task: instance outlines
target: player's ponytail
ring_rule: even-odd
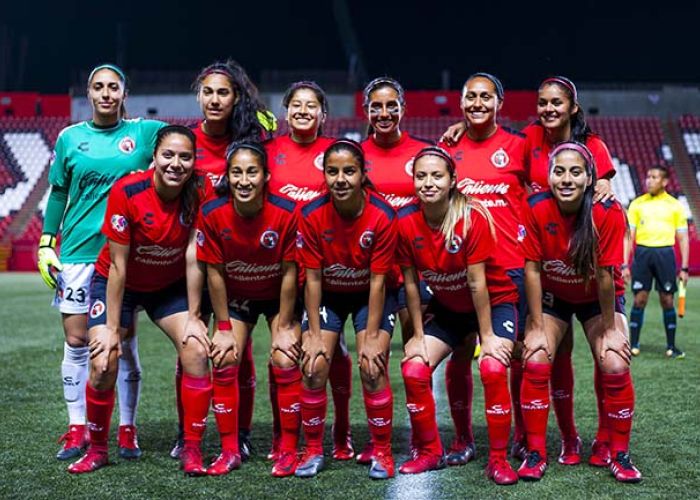
[[[192,224],[198,209],[198,203],[199,199],[197,191],[197,178],[193,171],[189,178],[185,183],[181,192],[183,222],[186,224]],[[154,150],[154,156],[165,138],[174,134],[180,135],[185,137],[191,142],[193,155],[196,155],[196,137],[193,131],[188,127],[180,125],[167,125],[157,132]]]

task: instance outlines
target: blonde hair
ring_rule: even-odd
[[[474,210],[483,216],[489,226],[489,231],[494,241],[496,238],[495,228],[492,216],[486,207],[481,201],[466,195],[453,188],[450,194],[449,204],[447,212],[441,225],[440,230],[444,237],[446,242],[450,242],[454,239],[457,226],[459,221],[462,220],[461,237],[465,238],[471,226],[471,212]]]

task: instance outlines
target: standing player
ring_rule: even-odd
[[[271,474],[276,477],[293,475],[296,464],[297,441],[299,430],[299,398],[301,374],[297,366],[300,348],[299,324],[295,317],[297,270],[295,259],[296,224],[295,203],[265,192],[269,175],[265,150],[258,143],[233,142],[227,154],[229,168],[226,178],[217,188],[217,196],[203,204],[198,225],[198,260],[206,262],[210,295],[217,325],[212,342],[212,353],[214,365],[214,410],[222,437],[222,454],[207,472],[214,475],[224,474],[241,465],[237,439],[238,417],[238,372],[243,350],[261,314],[266,317],[272,336],[271,371],[277,386],[275,406],[280,409],[280,446]]]
[[[552,359],[575,314],[581,323],[601,372],[601,381],[604,393],[603,406],[609,425],[611,459],[610,470],[619,482],[639,482],[641,475],[629,458],[629,440],[634,410],[634,392],[629,366],[631,355],[624,312],[624,288],[620,268],[623,260],[622,249],[626,231],[625,212],[617,202],[594,203],[595,168],[592,154],[584,144],[568,141],[555,147],[550,158],[550,192],[534,194],[528,199],[529,207],[526,211],[526,236],[523,247],[526,258],[526,286],[530,316],[523,348],[524,374],[522,386],[521,403],[528,444],[528,453],[517,474],[525,480],[541,480],[547,466],[546,449],[546,434]]]
[[[326,388],[331,359],[347,317],[351,314],[357,337],[358,358],[368,425],[373,445],[373,453],[369,475],[373,479],[385,479],[394,476],[394,465],[391,447],[393,400],[388,368],[390,342],[394,320],[395,300],[391,291],[396,277],[387,276],[392,269],[397,236],[395,214],[392,208],[367,185],[363,153],[359,143],[340,138],[328,148],[324,156],[324,175],[328,192],[302,208],[300,222],[299,260],[306,273],[302,355],[303,382],[301,396],[302,420],[307,447],[295,474],[299,477],[314,477],[323,467],[324,461],[322,444],[327,403]]]
[[[519,294],[518,335],[523,336],[526,311],[526,300],[524,295],[523,276],[524,261],[519,243],[524,235],[522,223],[522,205],[526,194],[525,141],[523,134],[500,126],[496,117],[503,104],[504,91],[501,82],[494,76],[487,73],[476,73],[467,79],[463,87],[461,106],[468,127],[466,132],[455,145],[447,148],[455,162],[458,182],[456,188],[466,195],[473,196],[483,202],[493,216],[498,244],[494,255],[495,263],[503,268],[516,285]],[[474,455],[473,435],[471,421],[472,380],[467,358],[472,358],[473,345],[455,351],[446,368],[447,391],[457,434],[447,458],[449,464],[460,465],[468,462]],[[514,398],[514,410],[517,432],[519,413],[516,396],[519,387],[517,367],[511,366],[511,388]]]
[[[216,185],[226,172],[226,150],[231,141],[250,140],[261,140],[276,127],[273,115],[265,109],[258,96],[258,91],[243,68],[235,60],[214,63],[202,69],[193,84],[204,119],[192,127],[197,139],[197,170],[204,175],[205,181],[202,187],[202,199],[213,192]],[[239,415],[241,453],[243,460],[247,459],[251,451],[250,438],[256,381],[251,342],[249,341],[242,355],[239,373],[240,400]],[[179,424],[179,436],[170,454],[172,458],[177,458],[183,446],[182,409],[180,394],[182,372],[179,360],[176,372],[176,388]],[[200,320],[200,300],[199,296],[190,298],[193,331],[201,331],[204,327]],[[193,269],[194,290],[204,288],[205,276],[203,266],[200,271]]]
[[[69,417],[69,429],[61,438],[64,444],[56,456],[60,461],[76,458],[87,444],[85,421],[85,386],[88,375],[88,348],[87,315],[90,298],[89,289],[97,256],[104,243],[104,237],[100,232],[109,190],[116,180],[132,171],[147,167],[152,155],[156,132],[165,124],[157,120],[125,119],[126,77],[121,69],[111,64],[102,64],[93,69],[89,76],[87,92],[92,109],[92,119],[66,128],[59,134],[49,172],[50,191],[38,253],[39,270],[46,284],[57,291],[52,305],[60,310],[65,338],[61,375]],[[137,439],[135,421],[141,381],[141,371],[136,340],[132,328],[121,342],[120,368],[118,377],[120,422],[118,438],[121,458],[138,458],[141,454]],[[55,250],[59,227],[62,241],[60,259]],[[52,274],[51,267],[61,271],[57,278]]]
[[[495,247],[495,235],[490,216],[483,204],[458,192],[454,161],[442,148],[428,147],[418,153],[414,165],[414,184],[420,202],[408,205],[399,211],[400,261],[403,270],[408,307],[414,326],[414,333],[407,343],[402,371],[406,387],[408,409],[414,435],[412,444],[416,449],[415,455],[400,467],[402,473],[419,473],[445,466],[435,415],[435,404],[431,387],[432,372],[458,345],[473,345],[473,338],[479,332],[481,349],[479,368],[484,386],[485,408],[490,447],[487,476],[499,484],[513,484],[519,478],[505,458],[511,423],[507,371],[515,339],[517,288],[492,257]],[[421,310],[418,281],[419,271],[434,294],[423,317]]]
[[[676,275],[676,261],[673,247],[677,238],[679,244],[681,257],[681,267],[679,278],[686,286],[688,281],[689,245],[687,221],[684,208],[678,200],[665,191],[668,181],[668,170],[662,166],[654,166],[647,171],[646,181],[647,193],[633,200],[628,209],[630,229],[630,241],[637,243],[631,272],[632,290],[634,294],[634,303],[630,316],[630,322],[632,353],[636,356],[640,354],[640,335],[652,282],[655,280],[662,310],[666,337],[666,357],[680,359],[685,357],[684,352],[677,347],[675,341],[677,317],[674,305],[674,294],[677,290]],[[630,250],[625,248],[623,273],[627,283],[631,279],[628,264]]]
[[[114,402],[114,387],[119,367],[117,357],[121,354],[120,339],[133,322],[135,310],[142,306],[151,319],[172,341],[183,364],[183,397],[185,412],[186,445],[181,456],[185,473],[196,475],[204,474],[199,447],[209,406],[211,387],[208,365],[209,341],[205,334],[190,340],[185,333],[187,314],[187,292],[185,282],[185,254],[197,210],[196,180],[193,176],[195,157],[195,137],[187,127],[168,126],[159,130],[153,155],[154,168],[129,175],[115,184],[110,193],[102,230],[108,240],[99,254],[91,287],[89,320],[90,378],[86,388],[87,414],[90,442],[88,450],[82,458],[69,466],[68,471],[76,474],[94,471],[108,464],[108,448],[107,441]]]

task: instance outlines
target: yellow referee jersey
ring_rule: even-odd
[[[674,246],[676,231],[687,231],[687,221],[683,205],[674,197],[665,192],[653,197],[648,193],[644,194],[633,200],[628,209],[629,226],[636,231],[636,244],[649,247],[655,247]]]

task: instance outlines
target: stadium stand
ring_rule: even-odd
[[[699,186],[700,186],[700,116],[687,115],[680,117],[679,122],[687,152],[695,169],[696,179]]]

